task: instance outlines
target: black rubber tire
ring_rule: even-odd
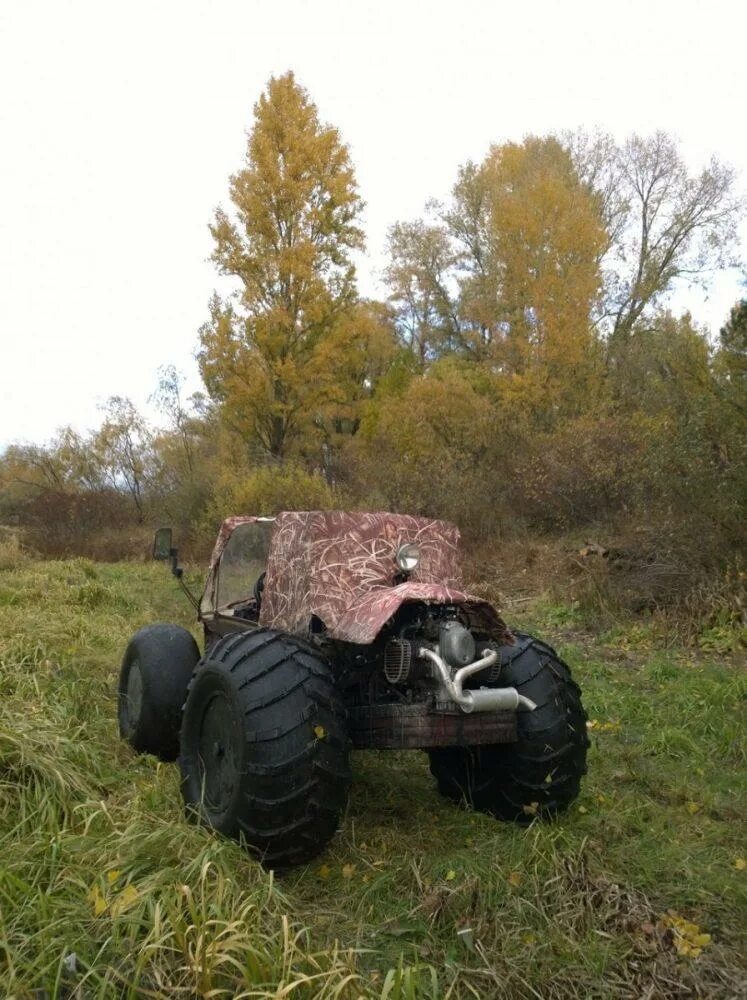
[[[586,772],[586,754],[589,743],[580,689],[572,679],[569,668],[549,645],[528,635],[517,634],[517,645],[500,648],[502,667],[499,686],[512,686],[537,704],[536,710],[518,712],[518,741],[511,743],[469,748],[448,747],[429,751],[431,769],[442,795],[504,820],[528,823],[536,816],[550,819],[567,808],[579,795],[581,778]]]
[[[181,750],[182,791],[188,813],[221,833],[246,843],[267,867],[283,868],[309,861],[323,849],[335,833],[346,804],[351,775],[349,764],[350,742],[347,731],[346,712],[327,661],[313,646],[297,637],[265,629],[256,629],[221,639],[198,665],[191,680],[182,719]]]
[[[172,624],[160,623],[141,628],[131,639],[126,649],[121,667],[118,688],[118,717],[120,734],[138,752],[152,754],[165,761],[173,761],[178,757],[181,715],[189,682],[200,655],[196,640],[186,629]]]

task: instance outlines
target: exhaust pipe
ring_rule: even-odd
[[[514,687],[500,688],[481,688],[477,690],[463,690],[463,684],[468,677],[493,665],[498,660],[498,653],[487,649],[483,651],[480,659],[457,670],[453,677],[449,667],[438,653],[426,647],[421,647],[418,655],[429,660],[436,668],[436,677],[446,695],[458,705],[466,713],[502,710],[534,710],[537,706],[532,700],[522,695]]]

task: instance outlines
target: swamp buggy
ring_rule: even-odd
[[[351,748],[426,750],[441,794],[502,819],[524,822],[562,812],[578,796],[588,743],[580,692],[564,662],[541,640],[510,630],[490,603],[462,591],[459,577],[457,528],[449,523],[393,513],[283,512],[276,517],[231,517],[220,528],[201,600],[193,598],[204,633],[204,654],[186,628],[159,623],[139,629],[126,648],[119,681],[118,715],[121,735],[137,750],[180,762],[183,794],[188,812],[219,832],[243,841],[271,868],[304,863],[320,852],[335,833],[348,796]],[[154,557],[171,561],[173,573],[182,580],[169,528],[156,533]]]

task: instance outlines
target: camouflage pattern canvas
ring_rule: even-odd
[[[398,514],[331,511],[283,512],[276,517],[271,541],[259,624],[297,634],[307,634],[312,615],[321,620],[331,638],[354,643],[370,643],[402,604],[413,601],[459,604],[467,612],[472,623],[502,641],[512,642],[511,634],[491,604],[463,592],[458,556],[459,530],[448,522]],[[417,543],[421,552],[421,561],[405,582],[396,583],[396,551],[405,543]],[[212,557],[209,588],[228,538],[236,526],[257,518],[235,517],[224,522]]]

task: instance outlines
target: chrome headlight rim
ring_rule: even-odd
[[[419,546],[415,543],[403,543],[397,550],[395,557],[396,564],[401,572],[409,575],[416,569],[421,560],[422,554]]]

